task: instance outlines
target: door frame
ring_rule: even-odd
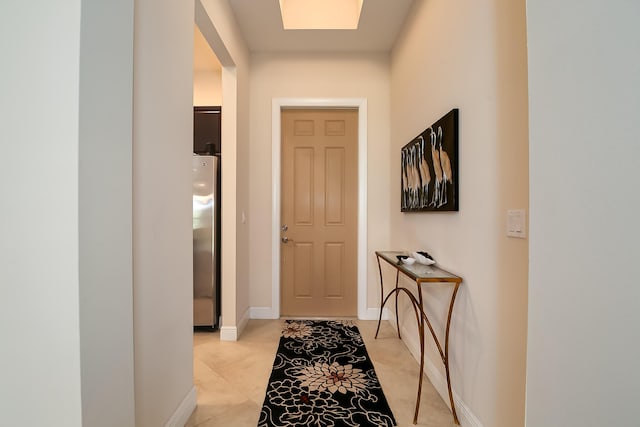
[[[357,250],[357,315],[359,319],[368,319],[367,312],[367,261],[366,257],[367,247],[367,98],[273,98],[272,103],[272,312],[273,318],[280,318],[280,265],[281,181],[281,109],[296,108],[325,108],[330,109],[353,108],[358,110],[358,227]]]

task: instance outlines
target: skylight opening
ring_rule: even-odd
[[[310,30],[318,29],[333,30],[353,30],[357,29],[364,0],[279,0],[283,26],[285,30]]]

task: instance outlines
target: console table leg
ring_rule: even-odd
[[[379,317],[376,332],[376,333],[374,338],[377,339],[381,323],[382,314],[384,305],[384,289],[380,260],[380,256],[376,254],[377,261],[378,265],[380,280],[380,289],[381,291]],[[396,297],[396,302],[397,300],[397,295]],[[397,308],[397,303],[396,306]]]
[[[421,394],[423,382],[425,345],[424,340],[424,321],[421,315],[420,320],[418,327],[419,331],[420,347],[420,367],[418,375],[418,389],[415,409],[413,423],[414,425],[417,424],[417,420],[419,413],[420,404],[421,398]],[[420,305],[422,306],[422,301],[420,301]],[[423,307],[420,307],[421,312]]]
[[[448,315],[447,320],[445,336],[445,342],[444,361],[446,376],[448,391],[450,402],[452,412],[455,424],[458,425],[460,424],[458,419],[452,392],[450,376],[449,359],[449,338],[450,326],[453,308],[459,286],[459,283],[456,283],[452,293]]]
[[[424,372],[424,362],[425,344],[424,340],[425,336],[425,332],[424,325],[425,327],[424,310],[423,297],[421,288],[418,286],[417,294],[418,293],[417,307],[416,307],[419,311],[420,315],[418,323],[418,331],[420,343],[420,363],[419,378],[418,391],[415,412],[414,417],[413,424],[417,424],[417,418],[418,418],[421,395],[423,378]]]
[[[399,270],[396,270],[396,274],[395,287],[396,291],[395,300],[395,313],[397,330],[398,338],[401,339],[399,324],[398,305],[398,292],[397,292],[399,280]]]

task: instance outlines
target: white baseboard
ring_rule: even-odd
[[[366,311],[358,316],[359,320],[376,320],[376,322],[379,318],[380,309],[378,308],[367,308]],[[388,309],[384,308],[382,314],[382,320],[389,320],[389,313]]]
[[[197,403],[196,390],[195,385],[187,394],[176,410],[165,424],[165,427],[184,427],[184,426],[195,409]]]
[[[249,319],[279,319],[281,316],[276,315],[271,307],[251,307],[250,312]],[[367,308],[363,315],[361,312],[358,317],[361,320],[378,320],[379,312],[379,308]],[[383,313],[382,320],[389,320],[389,313],[387,309],[383,309]]]
[[[425,361],[424,372],[447,406],[450,407],[446,378],[441,373],[431,359],[425,356]],[[456,390],[452,390],[453,398],[456,406],[456,410],[461,427],[484,427],[478,419],[455,391]],[[420,353],[419,339],[416,332],[407,330],[403,325],[401,328],[402,341],[412,354],[419,365]],[[396,328],[396,320],[393,315],[389,320],[393,327]]]
[[[250,307],[250,319],[279,319],[279,315],[277,315],[271,307]]]
[[[223,341],[237,341],[238,337],[238,330],[236,326],[222,326],[220,329],[220,340]]]
[[[239,320],[236,326],[224,326],[220,327],[220,341],[237,341],[242,332],[245,328],[249,320],[250,309],[248,308],[243,314]]]
[[[473,414],[468,406],[464,404],[464,403],[457,394],[454,393],[454,399],[456,403],[457,412],[459,420],[462,426],[479,427],[483,427],[479,419]]]

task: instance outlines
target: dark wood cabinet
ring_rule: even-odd
[[[221,106],[198,106],[194,108],[194,133],[193,152],[197,154],[221,154]]]

